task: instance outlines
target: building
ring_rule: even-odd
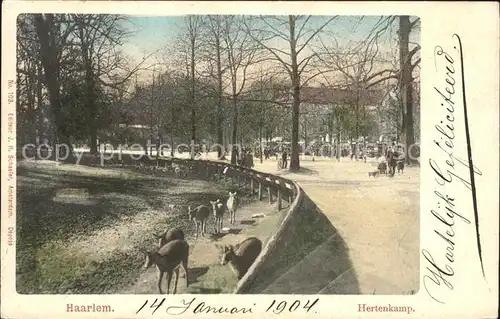
[[[370,90],[355,90],[347,88],[340,88],[322,86],[318,87],[305,87],[301,89],[301,102],[300,135],[302,140],[307,144],[314,140],[330,143],[332,142],[332,135],[335,136],[340,132],[342,142],[348,142],[355,137],[360,138],[363,134],[361,126],[361,118],[366,118],[367,115],[376,119],[375,127],[365,130],[368,135],[375,135],[381,125],[378,110],[383,103],[386,92],[374,89]],[[356,114],[357,114],[358,121],[356,130]]]

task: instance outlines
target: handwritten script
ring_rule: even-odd
[[[455,262],[454,253],[456,242],[456,223],[472,224],[471,217],[460,212],[459,204],[463,197],[458,199],[456,195],[447,192],[446,188],[453,183],[460,183],[469,191],[473,204],[476,239],[479,262],[484,276],[484,271],[479,230],[478,214],[475,181],[475,175],[482,175],[481,171],[474,166],[471,148],[467,108],[465,77],[462,44],[460,36],[454,33],[453,38],[455,45],[449,50],[437,45],[434,51],[434,58],[437,70],[443,73],[443,80],[440,87],[433,87],[440,100],[440,106],[443,110],[445,115],[435,126],[438,138],[433,140],[433,144],[443,154],[437,158],[430,158],[429,162],[437,186],[433,191],[436,205],[430,212],[439,226],[433,232],[443,244],[443,250],[437,259],[426,249],[422,249],[422,254],[428,264],[423,280],[424,288],[431,298],[440,303],[445,303],[440,296],[440,289],[454,290],[453,277],[455,273],[453,266]],[[465,138],[468,160],[464,160],[456,155],[456,148],[460,141],[455,132],[458,125],[465,125]],[[462,105],[464,113],[463,123],[458,123],[456,113]]]
[[[196,298],[188,299],[182,299],[179,304],[169,304],[166,302],[167,298],[158,298],[153,301],[146,300],[136,312],[136,315],[142,311],[149,311],[152,316],[161,308],[166,314],[173,315],[181,315],[185,313],[200,314],[232,314],[236,315],[243,314],[252,314],[257,306],[258,305],[254,303],[245,307],[239,307],[223,305],[211,305],[203,301],[197,300]],[[312,308],[318,304],[319,298],[312,300],[295,300],[290,303],[284,300],[272,300],[266,308],[265,313],[272,313],[278,315],[282,313],[294,313],[292,312],[307,313],[309,312],[316,313],[318,312]]]

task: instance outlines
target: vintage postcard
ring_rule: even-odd
[[[244,316],[250,318],[371,318],[496,318],[498,306],[499,26],[497,2],[289,2],[5,1],[2,5],[2,83],[1,318],[140,318]]]

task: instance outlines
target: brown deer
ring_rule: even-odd
[[[221,232],[222,230],[223,224],[224,206],[222,202],[221,202],[219,198],[217,201],[210,201],[211,204],[213,209],[213,213],[215,221],[215,233],[217,234]]]
[[[150,252],[143,250],[141,250],[146,256],[144,268],[148,268],[154,264],[158,271],[158,281],[157,286],[161,295],[163,292],[161,286],[164,274],[167,273],[167,294],[169,294],[172,275],[174,271],[176,276],[175,280],[173,293],[177,293],[177,287],[179,275],[179,265],[184,269],[186,280],[186,287],[190,286],[189,285],[187,268],[188,269],[189,246],[185,240],[175,240],[171,241],[163,246],[156,252]]]
[[[204,205],[201,205],[192,210],[190,205],[188,208],[188,212],[190,220],[194,221],[196,229],[196,238],[198,238],[198,235],[201,227],[201,232],[202,236],[204,236],[206,231],[206,224],[208,219],[210,215],[210,208]]]
[[[158,235],[159,234],[153,234],[155,238],[159,240],[159,248],[160,248],[169,242],[176,239],[180,240],[184,240],[185,238],[184,233],[181,229],[177,228],[172,228],[162,234]]]
[[[227,201],[226,205],[229,212],[230,218],[230,223],[233,224],[235,223],[235,215],[236,211],[238,208],[238,203],[237,192],[231,193],[230,191],[229,193],[229,198]]]
[[[229,245],[222,248],[216,245],[220,249],[222,254],[221,263],[223,266],[229,263],[233,270],[236,274],[239,281],[243,276],[244,276],[257,257],[260,253],[262,249],[262,242],[258,239],[254,237],[250,237],[235,246]]]

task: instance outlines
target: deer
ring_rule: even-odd
[[[206,223],[210,214],[210,208],[204,205],[201,205],[192,210],[190,205],[188,208],[189,219],[195,223],[196,231],[196,238],[198,238],[199,231],[200,229],[198,228],[201,228],[201,232],[202,236],[204,236],[206,231]]]
[[[229,264],[239,280],[244,276],[262,250],[262,242],[258,238],[250,237],[235,246],[230,245],[222,247],[216,245],[222,253],[221,261],[221,265]]]
[[[173,163],[172,162],[172,167],[176,176],[177,177],[181,177],[181,178],[186,176],[185,172],[184,167],[179,164]]]
[[[189,246],[186,241],[176,239],[169,242],[163,246],[156,252],[151,252],[141,249],[141,252],[145,253],[146,258],[144,268],[147,269],[155,264],[158,271],[158,279],[157,286],[160,294],[163,294],[161,286],[165,272],[167,275],[167,295],[170,291],[170,284],[174,271],[176,276],[174,284],[173,294],[176,294],[179,275],[179,268],[181,265],[185,273],[186,283],[187,288],[189,285],[187,268],[188,269]]]
[[[238,202],[237,193],[236,191],[233,193],[229,192],[229,198],[227,201],[226,205],[229,212],[230,218],[230,223],[233,224],[235,223],[235,214],[238,207]]]
[[[184,233],[181,229],[177,228],[171,228],[163,233],[159,235],[160,234],[153,234],[155,238],[159,240],[158,244],[158,248],[160,248],[169,242],[175,240],[175,239],[182,240],[185,238]]]
[[[213,209],[213,213],[215,221],[215,226],[214,226],[216,235],[222,231],[223,224],[224,206],[220,199],[217,199],[217,201],[210,201],[211,204]]]

